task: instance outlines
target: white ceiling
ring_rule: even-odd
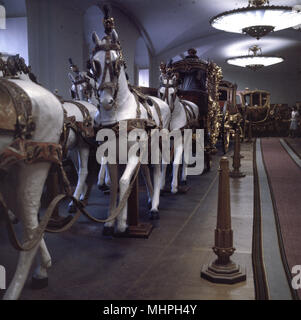
[[[247,6],[248,0],[229,0],[225,1],[217,0],[112,0],[107,2],[120,8],[127,13],[142,31],[149,48],[153,54],[158,55],[164,59],[174,58],[181,53],[185,54],[187,49],[192,46],[196,48],[201,58],[213,60],[223,67],[224,70],[235,69],[239,67],[227,65],[224,61],[230,57],[248,54],[248,48],[255,43],[262,47],[263,54],[280,55],[285,58],[285,62],[275,66],[269,67],[270,70],[282,72],[296,69],[301,70],[301,31],[294,30],[293,28],[273,33],[263,38],[259,41],[248,36],[220,31],[213,28],[209,22],[210,18],[222,12]],[[278,5],[293,6],[301,3],[301,0],[270,0],[270,5]]]
[[[275,71],[301,70],[301,31],[289,29],[273,33],[258,41],[248,36],[224,32],[214,29],[209,22],[210,18],[224,11],[247,6],[248,0],[149,0],[112,0],[108,1],[86,0],[60,0],[72,3],[74,7],[84,11],[90,6],[97,3],[101,5],[105,2],[119,7],[131,18],[140,30],[152,54],[167,59],[175,57],[179,54],[184,53],[189,47],[193,46],[198,49],[198,53],[204,59],[209,59],[215,61],[225,69],[238,68],[226,64],[225,60],[232,56],[248,54],[248,48],[254,44],[260,45],[264,54],[282,55],[286,62],[270,67]],[[8,15],[19,16],[25,9],[25,0],[3,0],[7,8]],[[301,0],[270,0],[270,5],[285,5],[292,6],[301,4]]]

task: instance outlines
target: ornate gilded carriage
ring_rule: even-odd
[[[230,142],[230,138],[234,136],[236,129],[239,130],[241,139],[243,139],[242,120],[243,118],[236,102],[237,85],[225,80],[222,80],[219,85],[219,102],[220,110],[222,114],[222,123],[221,127],[220,134],[222,141],[222,145],[224,153],[228,152]]]
[[[200,128],[205,129],[205,147],[208,152],[216,152],[216,145],[219,135],[221,126],[222,118],[218,101],[219,99],[219,84],[223,76],[221,68],[213,62],[204,61],[198,58],[194,49],[188,50],[189,55],[182,60],[174,62],[171,66],[173,73],[177,73],[180,81],[179,92],[180,98],[191,101],[198,105],[200,118]]]
[[[270,92],[263,90],[249,90],[248,89],[238,92],[239,101],[244,118],[244,134],[250,137],[255,136],[282,136],[287,134],[288,132],[290,120],[290,111],[287,104],[270,104]]]
[[[180,98],[193,102],[199,106],[199,114],[200,128],[205,130],[205,149],[208,153],[217,152],[216,145],[220,134],[220,130],[222,122],[222,114],[219,105],[219,84],[223,76],[221,68],[213,62],[209,62],[201,60],[195,55],[196,51],[194,49],[190,49],[194,54],[188,56],[184,59],[172,63],[169,67],[172,73],[178,73],[179,87],[178,94]],[[144,87],[136,87],[141,93],[149,95],[157,96],[157,89]]]

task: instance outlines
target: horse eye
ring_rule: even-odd
[[[100,76],[102,71],[101,69],[101,65],[99,61],[95,60],[93,62],[93,69],[95,73],[95,74],[98,78]]]

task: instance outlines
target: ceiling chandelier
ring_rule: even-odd
[[[249,50],[248,55],[231,58],[226,61],[229,65],[230,64],[242,67],[246,67],[254,71],[263,68],[261,67],[273,65],[284,61],[284,59],[280,57],[262,55],[262,51],[260,47],[256,45],[255,45],[249,48]]]
[[[269,0],[249,0],[249,6],[225,12],[213,17],[210,21],[210,23],[214,28],[229,32],[231,32],[247,34],[258,39],[268,34],[273,31],[276,31],[292,27],[301,24],[301,10],[295,10],[289,6],[269,6]]]

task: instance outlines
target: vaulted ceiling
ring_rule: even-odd
[[[285,58],[285,62],[269,68],[275,71],[301,70],[301,32],[292,28],[270,34],[258,41],[247,36],[220,31],[213,28],[209,22],[210,18],[224,11],[247,6],[248,0],[229,0],[225,1],[217,0],[112,0],[108,1],[86,0],[72,0],[74,7],[84,11],[90,6],[96,4],[101,5],[105,2],[118,7],[137,25],[151,53],[166,59],[171,58],[177,58],[178,54],[183,54],[191,46],[196,47],[200,56],[204,59],[209,59],[215,61],[225,69],[238,68],[226,64],[225,60],[232,56],[248,54],[248,48],[254,44],[260,45],[264,54],[280,55]],[[2,0],[6,6],[8,16],[20,16],[26,11],[25,0]],[[301,0],[270,0],[270,5],[287,5],[292,6],[301,4]],[[70,2],[71,0],[60,0]]]
[[[261,46],[264,54],[276,55],[280,55],[285,58],[285,62],[275,66],[270,67],[271,70],[280,72],[297,69],[301,72],[301,32],[292,28],[270,34],[258,41],[250,37],[244,35],[229,33],[214,29],[209,22],[210,18],[222,12],[229,10],[248,6],[248,0],[229,0],[225,1],[217,0],[124,0],[98,1],[89,0],[84,2],[88,6],[89,2],[102,4],[106,2],[123,10],[136,24],[140,30],[152,54],[157,55],[165,59],[174,58],[186,52],[189,47],[193,46],[198,49],[198,54],[204,59],[209,59],[215,61],[225,69],[237,68],[226,64],[225,61],[229,57],[248,54],[248,48],[254,44]],[[270,0],[270,5],[282,5],[293,6],[301,3],[301,0]]]

